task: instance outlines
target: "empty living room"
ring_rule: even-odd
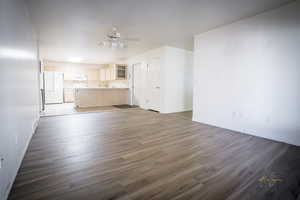
[[[300,0],[0,0],[0,200],[214,200],[300,200]]]

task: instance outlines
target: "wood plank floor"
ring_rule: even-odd
[[[129,110],[50,117],[42,118],[24,159],[10,195],[9,200],[68,200],[135,199],[146,200],[150,199],[165,200],[171,199],[232,200],[243,200],[278,199],[287,200],[300,198],[300,148],[293,146],[230,131],[190,121],[190,113],[165,115],[138,109],[127,109]]]
[[[45,111],[44,111],[40,114],[43,116],[56,116],[63,115],[74,114],[90,112],[102,112],[114,110],[119,110],[119,108],[112,106],[102,106],[98,107],[80,108],[76,107],[74,103],[64,103],[62,104],[49,104],[45,105]]]

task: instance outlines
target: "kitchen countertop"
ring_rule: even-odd
[[[127,90],[130,88],[74,88],[77,89],[92,90]]]

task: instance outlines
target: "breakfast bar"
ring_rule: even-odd
[[[75,91],[75,106],[81,108],[95,107],[104,106],[121,105],[125,104],[129,104],[129,89],[127,88],[76,88]]]

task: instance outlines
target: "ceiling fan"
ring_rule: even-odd
[[[128,47],[128,42],[137,42],[140,40],[136,38],[123,38],[122,39],[121,34],[116,27],[113,27],[111,31],[107,34],[104,40],[105,41],[100,42],[100,46],[103,47],[109,48],[116,49],[116,48],[123,49]]]

